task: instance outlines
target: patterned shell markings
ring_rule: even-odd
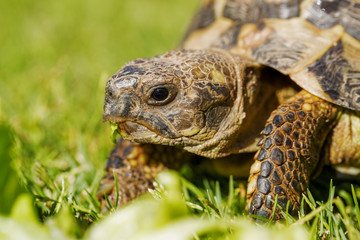
[[[196,16],[183,44],[185,48],[193,49],[209,47],[227,49],[233,53],[242,55],[274,68],[285,74],[289,75],[298,85],[317,96],[344,107],[360,111],[360,0],[252,0],[207,0]]]

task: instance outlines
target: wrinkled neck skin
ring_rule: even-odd
[[[106,88],[104,111],[104,121],[109,121],[118,125],[119,131],[123,138],[137,142],[176,146],[195,154],[209,158],[218,158],[227,156],[234,153],[254,151],[255,142],[258,131],[254,132],[252,125],[262,119],[259,113],[269,97],[270,91],[265,88],[260,78],[260,66],[254,62],[218,49],[208,49],[204,50],[183,50],[173,51],[148,59],[139,59],[129,62],[113,76],[109,79]],[[153,94],[159,87],[166,90],[169,96],[163,100]]]
[[[251,153],[258,150],[257,143],[259,140],[260,133],[268,117],[271,113],[278,105],[296,92],[293,85],[289,86],[289,79],[276,71],[268,68],[264,69],[260,64],[253,62],[241,57],[219,50],[211,50],[218,51],[222,54],[227,55],[236,70],[236,78],[232,79],[236,84],[236,95],[232,109],[226,117],[217,131],[212,138],[195,146],[185,146],[184,149],[195,154],[210,158],[223,158],[232,154],[247,153]]]
[[[243,129],[243,126],[247,116],[245,109],[245,103],[249,103],[251,98],[254,93],[255,89],[248,89],[247,83],[250,83],[251,87],[256,86],[259,80],[259,66],[249,60],[233,55],[232,55],[225,51],[212,49],[211,51],[217,52],[226,56],[231,64],[234,68],[235,78],[231,79],[236,87],[236,93],[231,110],[221,124],[212,138],[195,146],[185,146],[184,149],[195,154],[210,158],[218,158],[225,157],[233,153],[239,153],[239,147],[233,145],[239,140],[238,136]]]

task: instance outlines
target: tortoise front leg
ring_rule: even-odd
[[[115,206],[117,201],[119,207],[145,193],[150,189],[154,189],[154,182],[157,175],[158,174],[168,168],[175,169],[179,168],[185,162],[184,158],[186,153],[179,151],[174,151],[174,149],[166,146],[134,143],[127,140],[119,139],[119,140],[108,157],[106,168],[106,173],[101,182],[97,194],[97,196],[101,203],[101,209],[106,210],[107,202],[105,198],[105,193],[113,206]],[[118,194],[116,189],[114,175],[117,179],[118,185]]]
[[[336,121],[339,109],[338,107],[314,96],[303,90],[286,103],[282,104],[273,112],[267,121],[264,130],[261,132],[262,138],[257,145],[261,148],[255,155],[255,161],[251,167],[247,190],[248,206],[249,213],[261,216],[269,219],[272,215],[274,198],[278,195],[278,204],[286,211],[287,202],[290,202],[289,208],[290,213],[294,214],[299,210],[302,192],[303,194],[308,187],[310,178],[315,169],[318,165],[320,150],[328,133],[333,125]],[[275,214],[275,219],[282,218],[278,209]]]

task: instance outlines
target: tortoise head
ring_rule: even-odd
[[[242,72],[250,62],[242,58],[242,61],[227,53],[214,50],[180,50],[168,52],[152,58],[138,59],[128,63],[107,81],[104,110],[104,121],[109,121],[118,125],[118,130],[123,138],[136,142],[168,145],[180,147],[190,152],[207,157],[218,157],[230,154],[228,141],[238,130],[241,124],[243,99],[242,94]]]

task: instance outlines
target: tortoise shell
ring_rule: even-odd
[[[246,57],[273,68],[288,76],[302,88],[323,99],[349,109],[360,110],[360,0],[354,0],[265,0],[207,0],[197,13],[181,47],[189,49],[217,48],[226,49],[232,53]]]

